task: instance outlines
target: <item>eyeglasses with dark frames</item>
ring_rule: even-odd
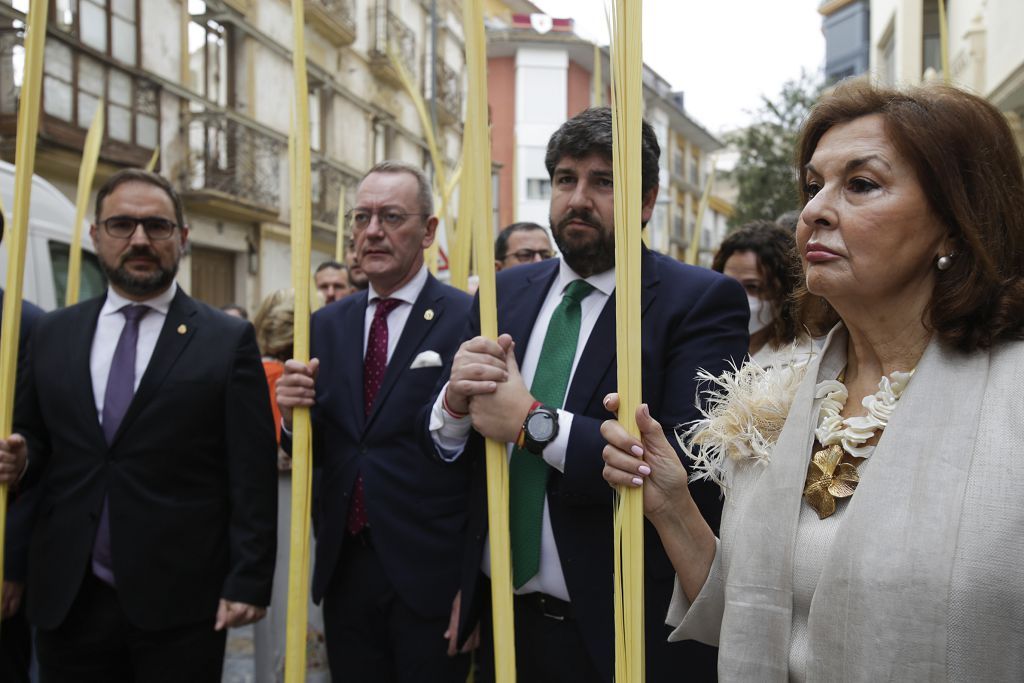
[[[385,207],[374,211],[363,209],[353,209],[346,214],[348,222],[354,232],[361,232],[368,228],[374,216],[377,216],[380,225],[387,231],[396,230],[405,224],[410,217],[415,216],[426,218],[430,214],[403,212],[399,208]]]
[[[514,259],[521,263],[528,263],[534,261],[538,255],[543,260],[547,260],[553,256],[553,252],[549,249],[540,249],[536,250],[530,249],[521,249],[514,252],[508,253],[505,258],[508,259]]]
[[[155,216],[142,217],[124,216],[114,216],[99,222],[109,236],[120,239],[131,238],[140,224],[147,237],[152,240],[161,240],[170,238],[178,224],[164,218]]]

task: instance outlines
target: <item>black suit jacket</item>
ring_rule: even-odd
[[[604,441],[599,432],[600,424],[611,416],[602,405],[603,397],[617,388],[615,300],[614,294],[606,303],[586,343],[566,395],[564,409],[574,415],[568,446],[564,473],[551,469],[547,490],[551,521],[566,583],[581,633],[597,669],[611,682],[613,666],[612,537],[612,490],[602,478]],[[734,281],[710,270],[688,266],[645,248],[642,257],[642,392],[653,416],[667,429],[697,418],[695,377],[700,367],[718,375],[732,359],[741,360],[747,350],[749,309],[742,288]],[[698,644],[668,644],[665,620],[675,573],[651,524],[645,524],[645,610],[648,681],[714,679],[715,652]],[[555,281],[560,264],[554,259],[498,273],[497,286],[499,331],[514,337],[518,363],[522,360],[545,294]],[[480,602],[491,598],[481,594],[480,565],[487,527],[483,440],[474,431],[462,458],[478,463],[469,534],[470,551],[463,569],[463,617],[460,632],[465,636],[478,615]],[[716,486],[698,484],[691,487],[694,498],[711,525],[717,530],[721,506]],[[469,337],[480,328],[475,307]]]
[[[314,455],[322,475],[313,595],[318,602],[326,590],[344,549],[348,511],[357,475],[362,474],[366,507],[374,548],[386,573],[402,600],[424,617],[447,616],[458,587],[467,511],[468,466],[449,467],[428,457],[416,428],[416,414],[429,403],[445,362],[453,356],[460,340],[471,297],[430,277],[412,308],[389,363],[370,416],[363,416],[363,343],[368,292],[354,294],[317,311],[312,318],[311,355],[321,360],[312,415],[314,434]],[[436,365],[411,369],[412,362],[425,351],[436,351],[441,361]]]
[[[276,443],[266,381],[251,326],[190,298],[179,289],[171,305],[150,361],[112,445],[106,443],[96,411],[90,371],[90,348],[104,296],[44,316],[36,326],[29,355],[29,367],[17,401],[15,428],[29,441],[29,466],[24,484],[39,487],[39,504],[30,551],[28,605],[30,619],[40,628],[51,629],[62,623],[91,564],[91,554],[103,500],[108,498],[113,566],[121,605],[130,622],[143,629],[161,629],[213,619],[220,598],[258,605],[269,604],[276,542]]]

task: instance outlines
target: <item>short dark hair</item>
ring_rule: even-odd
[[[594,153],[611,162],[613,149],[612,116],[611,109],[606,106],[589,108],[566,121],[550,138],[545,157],[545,165],[551,179],[559,161],[564,158],[582,159]],[[659,167],[660,147],[654,130],[646,121],[642,121],[642,147],[641,151],[642,191],[644,195],[657,186],[659,181]]]
[[[433,215],[433,195],[430,182],[423,170],[407,162],[395,160],[385,160],[374,165],[360,180],[360,184],[369,176],[376,173],[391,174],[406,173],[411,175],[416,179],[418,188],[418,197],[420,204],[420,211],[427,216]]]
[[[547,233],[543,226],[533,222],[517,222],[509,225],[502,229],[495,241],[494,247],[495,259],[502,260],[506,259],[509,237],[516,232],[525,232],[537,230]]]
[[[334,269],[343,271],[347,271],[347,267],[339,262],[333,260],[329,260],[319,264],[314,272],[316,274],[324,270],[329,269]]]
[[[1024,338],[1024,174],[1020,153],[1004,115],[988,101],[954,87],[933,85],[903,90],[878,88],[860,80],[843,83],[814,107],[804,125],[797,148],[796,163],[801,178],[820,140],[831,127],[869,115],[881,115],[890,142],[912,167],[931,210],[942,223],[955,246],[951,268],[937,272],[932,298],[925,312],[925,322],[945,344],[965,352],[989,347],[1000,341]],[[798,292],[805,318],[817,335],[839,319],[827,302],[801,288]],[[807,187],[801,180],[800,191],[804,205],[808,200]]]
[[[771,326],[771,335],[767,341],[774,348],[793,342],[801,333],[792,296],[802,278],[800,263],[793,231],[766,220],[756,220],[743,225],[725,238],[713,260],[712,269],[718,272],[724,272],[725,264],[731,256],[739,252],[752,252],[757,258],[759,270],[764,280],[766,300],[772,303],[776,314]]]
[[[139,168],[127,168],[118,171],[108,178],[101,186],[97,192],[95,207],[95,219],[98,224],[102,213],[102,208],[104,200],[120,185],[130,182],[136,182],[145,183],[159,188],[167,194],[173,204],[176,222],[179,228],[186,228],[182,199],[167,179],[155,173]]]

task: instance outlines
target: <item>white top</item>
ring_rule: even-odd
[[[145,305],[153,309],[142,317],[139,323],[139,332],[136,349],[134,389],[137,390],[154,350],[172,301],[177,291],[176,281],[168,289],[151,299],[139,302],[127,299],[108,287],[107,298],[100,311],[92,343],[90,357],[90,370],[97,414],[102,423],[103,406],[108,378],[115,350],[126,321],[120,309],[133,304]]]
[[[520,371],[526,385],[531,387],[551,316],[559,304],[567,286],[573,281],[581,278],[564,261],[560,261],[556,279],[546,294],[527,344]],[[542,592],[566,601],[570,599],[561,566],[550,517],[549,506],[545,498],[542,521],[540,564],[538,574],[514,592],[518,594]],[[460,457],[471,428],[471,418],[453,419],[443,408],[443,397],[447,389],[446,384],[433,407],[430,422],[430,430],[439,455],[444,459],[451,461]],[[597,321],[615,286],[615,270],[610,270],[585,278],[595,289],[581,301],[581,320],[579,337],[567,388],[571,385],[579,360]],[[567,449],[573,415],[563,410],[558,410],[559,430],[556,439],[543,450],[542,457],[552,467],[561,472],[565,471]],[[482,570],[490,576],[490,556],[488,539],[482,563]],[[508,451],[510,456],[514,445],[508,444]]]

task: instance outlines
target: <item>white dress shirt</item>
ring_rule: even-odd
[[[425,263],[415,276],[407,283],[387,297],[380,297],[371,283],[368,288],[368,301],[364,321],[363,347],[364,359],[366,353],[370,328],[376,309],[378,301],[382,298],[398,299],[401,303],[394,308],[387,317],[388,333],[387,360],[390,361],[412,309],[427,281],[428,269]]]
[[[525,384],[531,387],[551,317],[561,301],[566,287],[573,281],[581,278],[564,261],[560,261],[558,275],[546,294],[527,344],[520,370]],[[545,497],[542,522],[540,565],[539,573],[515,592],[519,594],[542,592],[566,601],[570,600],[551,523],[548,501]],[[577,365],[597,321],[615,287],[615,271],[612,269],[585,279],[595,288],[581,303],[580,332],[567,388],[571,388]],[[443,409],[443,398],[447,388],[446,384],[433,407],[429,426],[437,451],[442,458],[451,461],[458,458],[465,446],[471,427],[470,417],[455,419]],[[542,457],[552,467],[561,472],[565,471],[567,450],[573,415],[563,410],[558,410],[559,429],[557,437],[543,450]],[[482,569],[489,577],[490,573],[489,539],[483,556]],[[508,451],[510,455],[515,444],[508,444]]]
[[[387,317],[388,333],[387,360],[389,363],[400,338],[413,306],[421,293],[427,281],[428,269],[425,263],[414,277],[406,284],[385,298],[397,299],[402,302],[395,307]],[[368,287],[368,301],[364,317],[363,346],[364,360],[367,349],[369,332],[378,302],[381,298],[371,283]],[[281,422],[282,434],[291,439],[292,431],[282,417]]]
[[[90,355],[90,369],[97,414],[102,424],[103,406],[108,378],[115,350],[126,321],[120,310],[126,306],[135,304],[148,306],[151,310],[139,320],[139,332],[136,349],[134,387],[136,391],[153,353],[172,301],[177,291],[177,283],[172,281],[171,286],[162,293],[146,301],[135,301],[127,299],[108,287],[107,298],[100,311],[95,330]]]

